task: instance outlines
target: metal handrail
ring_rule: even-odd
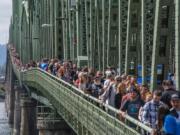
[[[68,83],[39,68],[33,68],[26,71],[20,71],[15,64],[11,64],[13,65],[13,69],[19,81],[21,82],[21,81],[25,83],[29,82],[38,83],[40,84],[40,81],[37,82],[37,77],[42,77],[44,80],[46,77],[47,85],[49,82],[49,85],[54,83],[55,84],[61,88],[64,88],[68,91],[63,91],[67,94],[69,91],[72,96],[76,96],[79,99],[79,103],[82,99],[82,102],[89,101],[85,103],[87,104],[103,115],[102,117],[100,116],[95,116],[97,117],[101,117],[101,119],[108,123],[109,127],[114,127],[116,130],[118,126],[117,124],[119,124],[125,128],[125,131],[121,131],[121,129],[119,129],[117,130],[119,134],[123,134],[127,132],[127,133],[132,134],[142,134],[142,130],[143,131],[147,133],[152,133],[153,129],[143,124],[137,120],[127,115],[124,116],[125,121],[129,121],[126,123],[122,122],[117,119],[118,115],[122,112],[108,105],[103,103],[99,100],[85,93],[71,84]],[[133,128],[129,127],[127,123],[129,123],[134,124],[137,128],[131,129]],[[75,119],[79,119],[79,121],[82,121],[83,118],[79,117]],[[114,124],[109,122],[112,120],[114,121]],[[60,112],[63,116],[63,113],[59,111],[59,114]],[[72,114],[75,114],[75,112],[72,112]],[[64,116],[64,117],[66,121],[66,116]],[[76,130],[75,127],[71,127]],[[98,115],[94,113],[93,115]],[[68,109],[66,106],[65,109]],[[49,88],[53,88],[51,87],[49,86]],[[106,119],[108,120],[110,121],[106,121]],[[72,126],[72,122],[70,125]],[[79,105],[81,103],[77,104]],[[88,110],[87,108],[86,112]],[[68,119],[67,122],[69,122]],[[12,56],[11,59],[12,61]],[[45,91],[40,91],[43,92]],[[68,101],[63,101],[66,102]]]
[[[72,85],[59,78],[58,78],[43,70],[39,68],[33,68],[29,70],[24,72],[24,73],[28,73],[30,71],[34,71],[44,73],[42,74],[46,75],[56,81],[60,84],[70,89],[76,93],[77,94],[90,101],[95,105],[100,105],[103,109],[103,107],[107,109],[106,110],[113,112],[116,116],[121,113],[121,111],[114,108],[108,105],[103,103],[99,100],[89,95],[84,93],[84,92]],[[147,132],[150,133],[152,133],[153,129],[145,125],[139,121],[133,118],[128,115],[125,115],[124,117],[126,121],[130,122],[130,123],[134,124],[141,129],[142,129]]]

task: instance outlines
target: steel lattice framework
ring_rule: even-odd
[[[175,73],[175,64],[179,63],[174,60],[180,55],[174,55],[175,51],[175,44],[177,47],[178,36],[176,36],[179,32],[174,26],[178,27],[176,21],[178,9],[175,5],[176,0],[159,0],[159,7],[156,0],[72,0],[40,0],[13,0],[13,14],[10,29],[10,37],[9,42],[14,44],[18,53],[19,53],[22,61],[26,64],[30,59],[39,60],[45,57],[50,58],[57,57],[66,60],[72,60],[79,66],[87,65],[94,68],[104,71],[107,66],[115,66],[119,72],[129,74],[133,66],[134,70],[134,75],[141,76],[143,85],[149,80],[147,78],[156,79],[151,81],[154,89],[156,80],[160,80],[165,79],[169,71]],[[157,73],[157,65],[161,65],[160,69]],[[141,70],[136,68],[141,65]],[[158,48],[153,50],[153,46]]]

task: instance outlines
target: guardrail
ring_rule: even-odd
[[[66,117],[66,112],[73,117],[85,127],[86,128],[91,130],[88,131],[94,134],[119,134],[127,134],[131,135],[138,134],[142,134],[142,131],[149,133],[151,133],[152,129],[143,124],[127,115],[125,115],[124,119],[126,120],[123,122],[119,121],[118,119],[120,112],[120,110],[118,110],[106,104],[104,104],[97,99],[87,94],[83,93],[83,92],[72,85],[46,72],[40,69],[36,68],[37,69],[32,69],[25,72],[22,72],[23,75],[22,80],[26,83],[30,85],[32,85],[39,88],[42,87],[41,92],[45,94],[43,95],[49,96],[50,101],[54,102],[54,104],[57,109],[62,116],[63,114],[65,119],[71,119]],[[132,128],[127,125],[132,125],[132,123],[136,127],[132,129]],[[58,109],[59,107],[64,108],[64,112],[60,109]]]
[[[124,116],[124,120],[123,122],[118,119],[121,111],[114,108],[108,105],[103,103],[97,99],[89,95],[84,93],[80,90],[74,86],[48,73],[38,68],[34,68],[27,71],[23,71],[21,72],[17,69],[15,64],[13,64],[13,69],[18,79],[29,86],[37,88],[45,97],[49,99],[52,104],[57,110],[58,112],[64,119],[74,130],[77,134],[104,135],[108,134],[113,135],[140,135],[144,133],[152,133],[153,130],[140,122],[134,119],[127,115]],[[133,124],[133,128],[131,127]]]

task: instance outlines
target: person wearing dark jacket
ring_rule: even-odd
[[[163,93],[162,94],[161,101],[167,105],[168,105],[169,108],[173,107],[172,106],[170,102],[171,100],[171,96],[174,94],[178,94],[178,92],[174,89],[173,82],[169,80],[167,80],[166,83],[165,85],[164,83],[165,87],[164,85],[165,88]]]

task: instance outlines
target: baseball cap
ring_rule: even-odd
[[[180,98],[178,94],[174,94],[171,96],[171,100],[180,100]]]
[[[105,73],[107,77],[111,77],[112,76],[112,72],[110,71],[106,71]]]

